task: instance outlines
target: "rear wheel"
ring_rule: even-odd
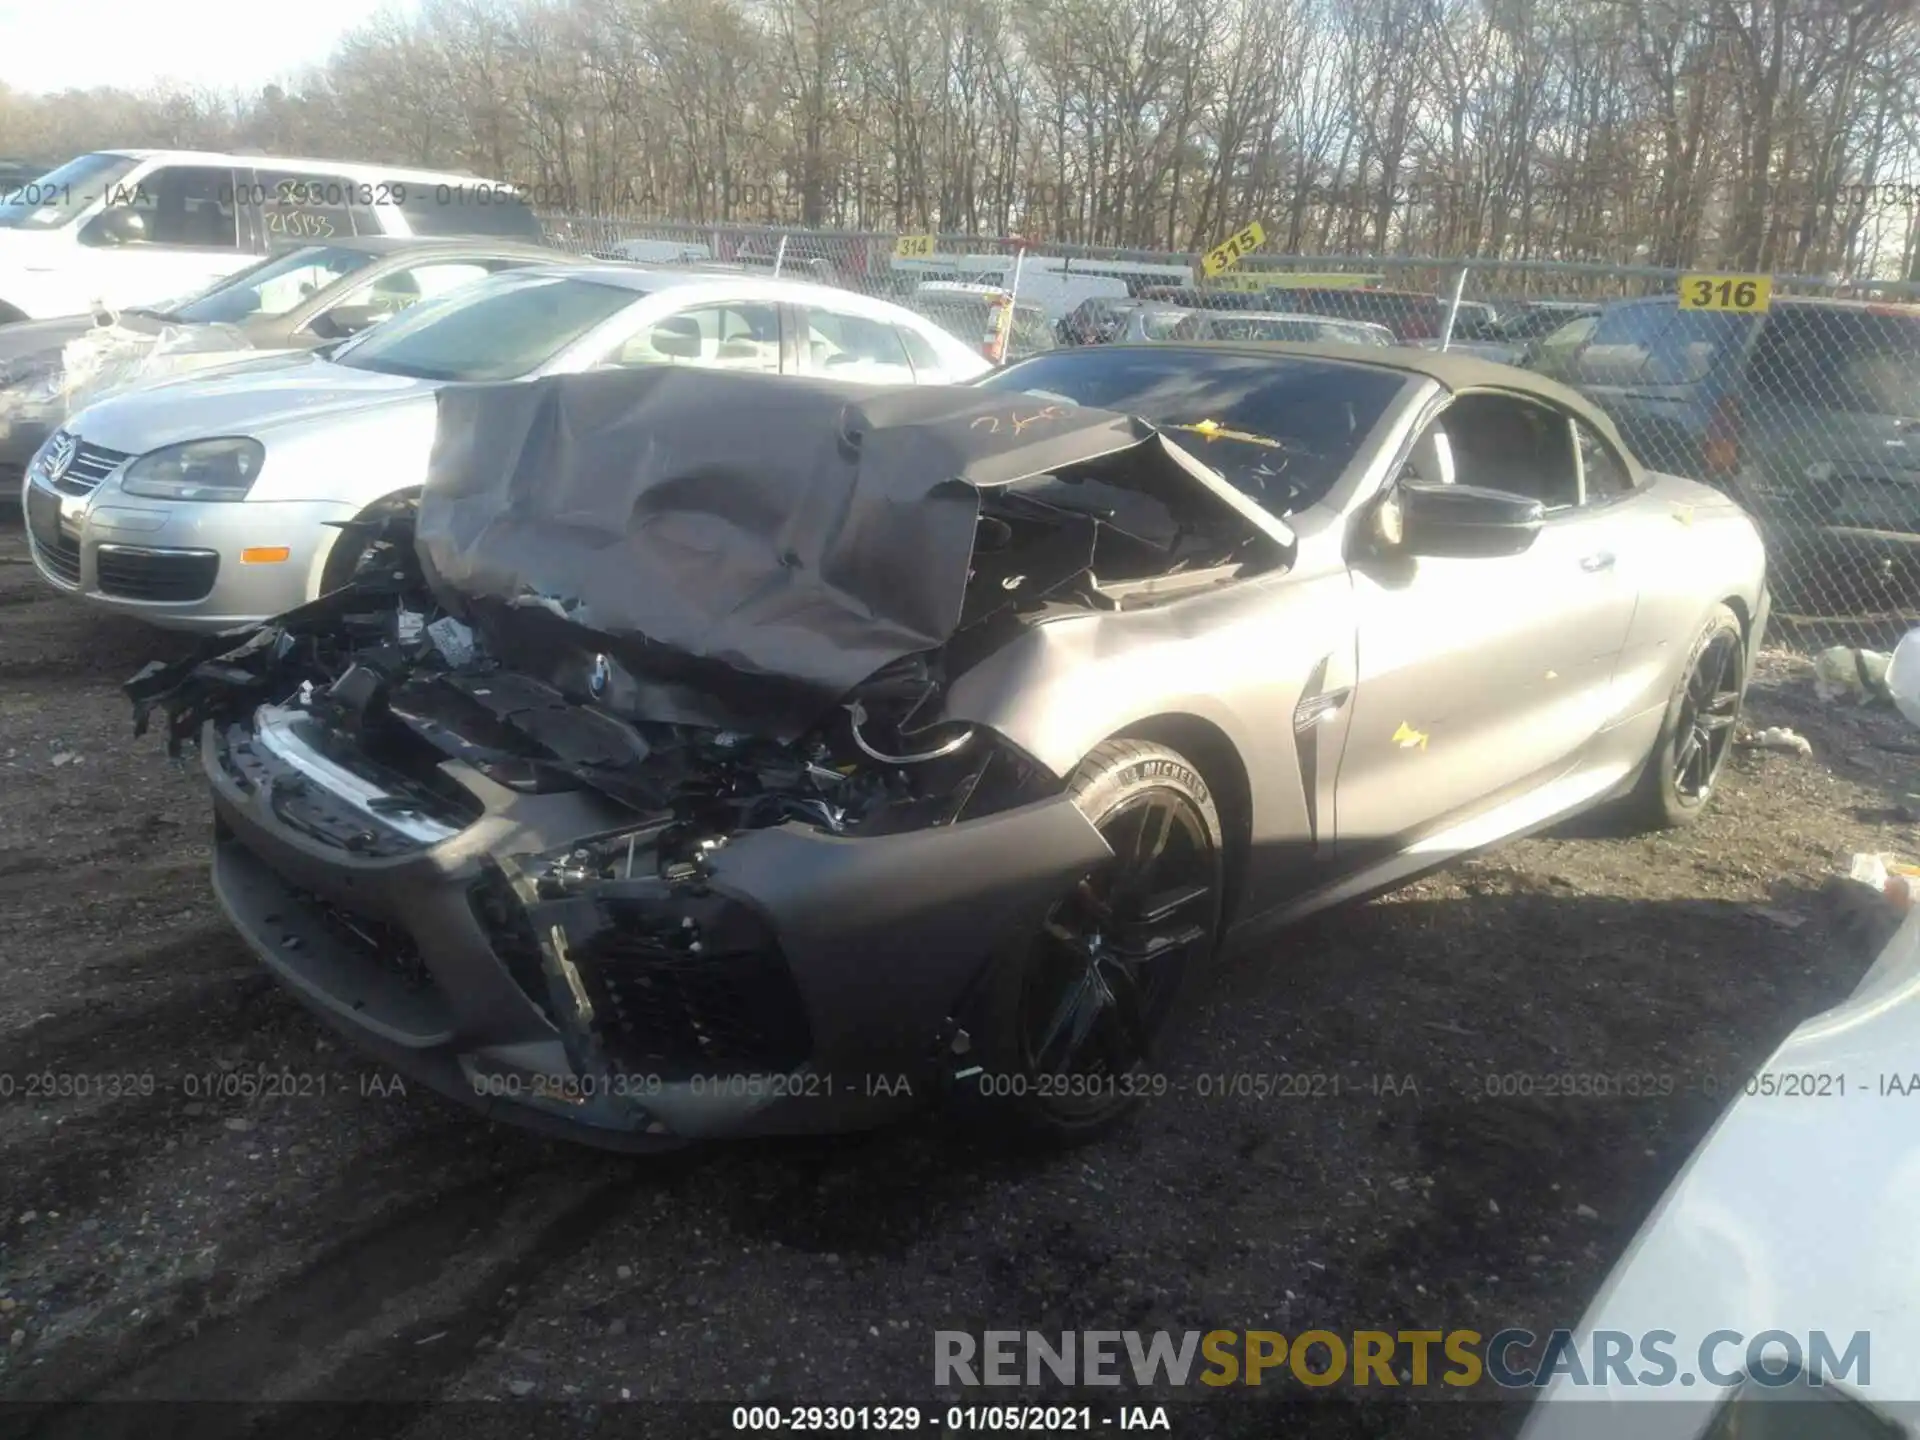
[[[1103,743],[1081,764],[1068,791],[1114,852],[1055,905],[1037,934],[1001,961],[988,985],[980,1074],[967,1083],[983,1104],[976,1108],[1054,1142],[1072,1142],[1104,1133],[1154,1090],[1151,1068],[1160,1039],[1216,947],[1222,917],[1223,839],[1218,812],[1202,776],[1176,751],[1142,741],[1120,740]]]
[[[1718,605],[1698,635],[1669,704],[1663,725],[1638,784],[1627,803],[1629,817],[1647,829],[1671,828],[1692,822],[1705,808],[1731,745],[1743,702],[1747,668],[1743,631],[1738,618],[1728,606]]]

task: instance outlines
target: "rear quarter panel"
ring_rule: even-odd
[[[1644,490],[1627,503],[1634,510],[1630,534],[1640,595],[1617,672],[1621,703],[1617,713],[1624,718],[1666,704],[1695,637],[1717,604],[1730,601],[1746,625],[1758,615],[1766,562],[1760,536],[1747,514],[1720,492],[1699,483],[1666,473],[1649,472]]]

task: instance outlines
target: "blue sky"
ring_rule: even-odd
[[[136,90],[169,79],[191,85],[250,90],[324,60],[343,33],[379,13],[391,0],[336,0],[284,7],[256,0],[7,0],[0,0],[0,80],[17,91],[42,92],[109,84]]]

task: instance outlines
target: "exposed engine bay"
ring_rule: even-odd
[[[249,633],[219,637],[186,661],[149,667],[128,684],[140,730],[160,707],[174,751],[212,721],[238,747],[269,721],[423,813],[461,825],[464,793],[438,770],[450,758],[520,793],[589,788],[629,809],[647,833],[646,862],[663,878],[697,874],[702,855],[738,832],[797,822],[836,834],[873,835],[954,823],[1058,790],[1062,783],[994,733],[944,717],[941,701],[952,678],[1049,617],[1150,606],[1285,561],[1285,529],[1142,423],[1109,413],[945,388],[880,392],[724,373],[667,371],[580,376],[443,393],[433,472],[417,510],[383,516],[340,541],[365,550],[350,584]],[[565,868],[575,880],[631,878],[639,847],[629,835],[581,846]],[[746,409],[782,423],[775,434],[717,435],[713,416]],[[349,848],[404,843],[373,830],[339,840]]]

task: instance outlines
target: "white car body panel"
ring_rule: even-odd
[[[373,186],[392,181],[423,185],[493,186],[473,176],[354,162],[169,150],[157,151],[112,148],[91,153],[137,158],[137,164],[57,229],[31,230],[0,227],[0,302],[33,319],[81,313],[101,305],[112,310],[159,304],[171,298],[191,295],[262,258],[243,232],[235,249],[154,244],[96,245],[81,242],[80,232],[116,195],[136,191],[143,178],[166,166],[183,165],[330,175]],[[382,234],[406,236],[413,232],[399,206],[377,201],[368,207],[380,218]]]
[[[1579,1355],[1590,1356],[1595,1331],[1674,1333],[1668,1350],[1688,1373],[1702,1343],[1717,1330],[1741,1334],[1714,1357],[1723,1375],[1746,1368],[1746,1340],[1771,1330],[1786,1331],[1806,1347],[1811,1332],[1824,1332],[1838,1354],[1858,1331],[1870,1336],[1868,1375],[1843,1375],[1829,1387],[1869,1406],[1909,1436],[1920,1436],[1920,1094],[1911,1091],[1920,1066],[1920,907],[1914,908],[1847,1001],[1800,1024],[1756,1071],[1757,1077],[1824,1076],[1825,1094],[1746,1093],[1746,1085],[1670,1186],[1580,1322],[1575,1343]],[[1590,1440],[1631,1434],[1637,1440],[1697,1440],[1729,1390],[1700,1375],[1693,1386],[1579,1385],[1557,1374],[1538,1400],[1520,1440]],[[1903,1093],[1883,1093],[1884,1077],[1897,1077]],[[1821,1429],[1817,1433],[1852,1436],[1863,1429]]]
[[[189,502],[126,494],[122,486],[127,459],[89,494],[60,496],[63,523],[86,553],[96,544],[211,551],[223,556],[219,579],[204,603],[125,600],[95,592],[91,559],[81,561],[78,582],[41,571],[47,582],[100,606],[181,628],[216,628],[274,615],[316,595],[337,532],[322,525],[351,517],[381,499],[421,486],[427,476],[437,425],[436,392],[448,382],[363,369],[311,352],[271,352],[196,373],[156,379],[116,391],[70,416],[63,430],[83,443],[135,457],[193,440],[247,436],[262,443],[266,456],[244,500]],[[469,288],[595,278],[632,290],[632,300],[523,379],[591,369],[640,331],[689,308],[721,302],[809,306],[913,329],[943,361],[942,372],[918,374],[919,383],[957,383],[989,372],[990,362],[934,322],[892,303],[799,281],[614,267],[555,270],[529,266]],[[288,570],[270,575],[231,562],[244,547],[287,546]],[[337,350],[344,361],[362,340],[387,333],[377,325]],[[37,460],[28,470],[23,494],[40,484]],[[857,365],[832,373],[857,383],[864,378]],[[281,594],[282,579],[297,571],[303,582]]]

